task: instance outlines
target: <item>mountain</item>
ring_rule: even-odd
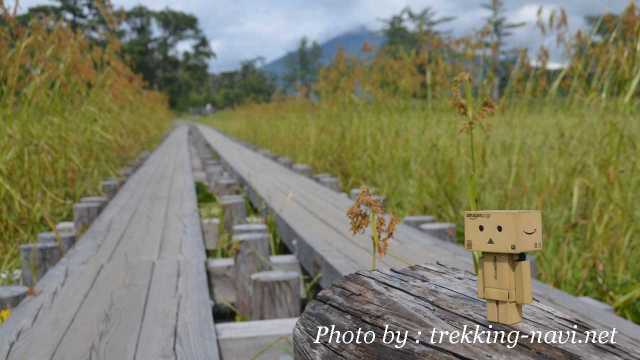
[[[385,41],[384,36],[378,33],[372,31],[364,27],[359,28],[349,31],[320,44],[322,51],[322,55],[320,61],[321,65],[327,65],[332,61],[340,48],[344,49],[347,54],[352,56],[356,56],[361,59],[365,59],[371,57],[371,53],[362,53],[362,47],[365,42],[377,50]],[[287,58],[294,52],[290,52],[285,55],[264,65],[262,69],[280,78],[286,73],[286,66]]]

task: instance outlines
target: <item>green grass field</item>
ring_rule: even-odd
[[[0,29],[0,275],[19,267],[19,245],[36,241],[37,232],[52,230],[57,222],[71,220],[73,203],[83,196],[100,194],[100,181],[117,174],[118,169],[134,158],[144,149],[153,145],[169,127],[172,117],[165,95],[145,90],[143,81],[124,64],[117,53],[117,43],[106,44],[104,48],[92,47],[84,36],[63,25],[47,28],[38,22],[27,28],[17,23],[7,22]],[[0,276],[0,285],[13,281],[9,277]],[[13,20],[5,16],[4,21]]]
[[[511,106],[486,120],[487,131],[475,131],[479,204],[484,209],[539,209],[543,211],[545,246],[538,258],[539,276],[543,281],[574,294],[592,296],[613,305],[617,313],[640,323],[640,262],[640,245],[636,237],[640,227],[640,209],[637,205],[640,192],[640,125],[637,113],[593,106],[570,106],[548,103],[538,106]],[[430,110],[419,101],[390,101],[369,103],[314,104],[297,99],[264,105],[254,105],[216,114],[204,121],[227,133],[290,157],[297,162],[310,163],[316,172],[330,172],[339,176],[344,190],[367,184],[387,196],[390,210],[398,215],[431,214],[444,221],[455,222],[462,233],[462,212],[470,207],[467,192],[470,175],[470,166],[467,135],[461,132],[462,119],[445,103]]]

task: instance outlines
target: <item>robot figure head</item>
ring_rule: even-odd
[[[519,253],[542,250],[542,227],[541,212],[532,210],[485,210],[481,211],[465,211],[465,248],[468,250],[495,253]]]

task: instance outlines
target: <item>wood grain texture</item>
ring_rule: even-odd
[[[223,211],[224,224],[224,228],[228,234],[232,234],[234,225],[246,223],[247,212],[244,197],[240,195],[227,195],[219,197],[219,203]]]
[[[251,307],[252,287],[251,276],[256,273],[270,269],[269,254],[269,239],[270,235],[266,233],[246,233],[233,236],[233,241],[238,244],[238,250],[234,256],[235,271],[234,275],[236,291],[236,306],[240,314],[250,317]]]
[[[0,331],[0,359],[215,359],[219,357],[206,278],[205,253],[197,207],[188,143],[188,127],[178,126],[123,186],[88,230],[62,260],[46,274],[36,286],[37,295],[24,300]]]
[[[349,275],[329,289],[321,291],[315,300],[308,305],[294,329],[294,350],[297,359],[470,359],[480,358],[503,359],[573,359],[577,358],[594,359],[636,359],[640,357],[640,340],[623,335],[615,338],[616,344],[546,344],[521,339],[517,346],[511,349],[506,344],[464,343],[445,341],[431,343],[428,335],[434,328],[446,331],[463,331],[465,325],[470,329],[477,325],[480,330],[488,330],[490,325],[485,319],[486,303],[476,297],[475,276],[471,273],[442,265],[437,264],[426,266],[414,266],[400,270],[368,271]],[[575,330],[580,333],[602,327],[557,311],[536,299],[532,304],[526,307],[523,322],[512,326],[491,324],[492,330],[505,331],[519,330],[523,334],[529,334],[535,331],[566,331]],[[353,330],[374,331],[377,340],[370,344],[347,344],[328,341],[328,337],[321,337],[318,344],[314,344],[319,326],[331,326],[340,331]],[[394,348],[394,344],[385,344],[381,341],[386,325],[392,331],[408,332],[408,339],[405,346],[400,349]]]
[[[341,277],[359,270],[366,270],[370,265],[369,244],[366,235],[351,236],[345,212],[353,203],[348,198],[321,185],[312,179],[285,168],[268,158],[237,143],[210,127],[197,125],[207,142],[247,185],[247,192],[254,205],[263,212],[267,211],[274,215],[279,231],[288,247],[294,252],[307,272],[313,275],[322,273],[321,286],[326,288]],[[440,262],[467,270],[474,268],[470,254],[459,245],[438,239],[410,226],[402,224],[396,228],[396,235],[391,243],[386,257],[379,262],[378,268],[404,267],[415,264]],[[622,318],[582,302],[575,297],[534,280],[533,285],[534,297],[543,299],[565,313],[594,322],[605,327],[615,327],[629,336],[640,337],[640,327]]]
[[[287,319],[280,319],[256,321],[232,322],[217,324],[216,327],[220,344],[220,350],[223,359],[280,360],[292,359],[293,346],[291,337],[297,318],[291,318]]]
[[[251,276],[252,289],[251,306],[250,316],[252,320],[261,320],[296,317],[300,315],[300,307],[301,303],[300,292],[300,272],[273,270],[256,273]]]

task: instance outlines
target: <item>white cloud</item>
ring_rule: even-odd
[[[390,17],[408,5],[417,10],[429,6],[440,16],[456,16],[455,20],[443,26],[454,34],[459,35],[480,27],[488,13],[480,5],[490,0],[471,1],[467,0],[319,0],[312,1],[282,0],[113,0],[115,5],[128,8],[140,4],[155,9],[168,7],[197,15],[202,27],[218,57],[212,63],[212,70],[219,71],[234,69],[243,60],[262,56],[271,61],[294,48],[301,37],[306,36],[314,40],[323,41],[344,32],[362,25],[378,30],[382,25],[381,19]],[[629,0],[540,0],[536,1],[520,0],[505,1],[509,16],[512,21],[526,21],[528,26],[515,30],[509,43],[514,46],[525,46],[534,52],[541,44],[552,45],[554,39],[541,37],[534,26],[538,7],[542,5],[547,9],[564,7],[569,15],[571,31],[583,25],[582,19],[584,15],[609,11],[619,12]],[[49,3],[45,0],[23,0],[19,2],[23,9],[36,4]],[[552,59],[558,60],[559,52],[555,49],[552,53]]]

